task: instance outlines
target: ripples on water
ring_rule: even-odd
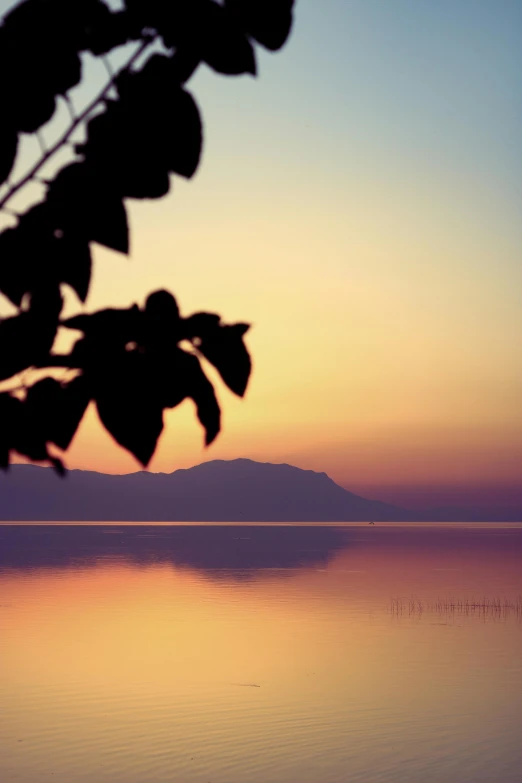
[[[522,760],[520,729],[522,718],[522,529],[518,526],[123,526],[19,526],[0,526],[0,781],[24,783],[281,783],[519,783]]]

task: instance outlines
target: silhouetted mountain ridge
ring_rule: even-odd
[[[288,464],[261,463],[247,459],[214,460],[168,474],[142,471],[124,475],[114,475],[78,470],[71,470],[65,479],[60,479],[51,469],[30,465],[14,465],[7,474],[0,472],[0,521],[114,521],[277,522],[412,521],[522,521],[522,513],[508,515],[494,509],[439,508],[418,512],[359,496],[337,485],[326,473],[304,470]]]
[[[232,461],[215,460],[169,474],[141,472],[123,475],[112,475],[72,469],[65,479],[59,479],[51,469],[28,465],[14,465],[7,474],[0,475],[0,519],[15,521],[167,521],[236,522],[288,522],[397,521],[418,518],[418,514],[378,501],[368,500],[343,489],[325,474],[284,464],[261,463],[246,459],[237,459]]]

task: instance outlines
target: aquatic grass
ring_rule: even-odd
[[[522,595],[513,599],[497,597],[484,597],[479,599],[472,597],[461,598],[451,597],[439,597],[435,599],[423,599],[415,597],[404,598],[400,597],[392,598],[388,610],[395,617],[406,616],[420,618],[423,614],[453,617],[466,617],[477,616],[486,619],[505,619],[512,617],[522,621]]]

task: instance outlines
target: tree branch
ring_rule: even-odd
[[[104,99],[107,93],[114,85],[116,80],[122,73],[130,68],[154,40],[154,36],[148,36],[143,39],[141,44],[136,51],[131,57],[125,66],[120,69],[110,80],[103,89],[84,110],[83,112],[74,119],[68,129],[21,180],[11,186],[4,198],[0,200],[0,210],[5,210],[6,205],[16,193],[28,183],[33,180],[45,163],[66,143],[73,132],[89,115],[94,109],[100,101]]]

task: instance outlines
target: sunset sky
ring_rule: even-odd
[[[297,0],[293,35],[277,56],[259,51],[259,78],[222,78],[202,67],[190,83],[204,115],[206,136],[202,166],[191,183],[176,179],[170,195],[159,202],[130,202],[133,247],[130,259],[96,247],[94,281],[87,309],[142,303],[149,291],[165,286],[174,292],[185,315],[199,309],[219,312],[227,322],[248,321],[254,325],[246,338],[254,360],[254,374],[244,402],[218,386],[225,428],[215,445],[206,451],[191,402],[166,415],[167,426],[150,470],[170,472],[208,459],[246,457],[326,471],[338,483],[371,496],[423,501],[449,487],[465,494],[512,492],[522,485],[522,3],[511,0]],[[101,428],[91,410],[67,455],[68,466],[127,473],[140,467]]]

